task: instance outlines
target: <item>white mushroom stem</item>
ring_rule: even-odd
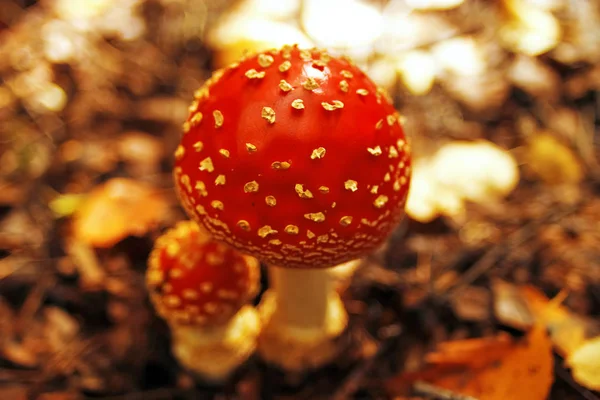
[[[222,382],[234,373],[253,353],[256,347],[256,339],[260,330],[260,323],[258,315],[254,307],[248,305],[244,307],[224,325],[208,327],[199,327],[195,325],[182,325],[175,322],[169,321],[172,335],[172,349],[174,355],[181,365],[204,380],[215,382]]]
[[[278,311],[276,315],[279,323],[291,327],[309,329],[319,329],[323,327],[326,321],[329,296],[333,290],[333,280],[327,269],[319,269],[307,270],[272,267],[269,271],[271,282],[277,301]]]
[[[263,323],[263,329],[258,341],[258,351],[263,359],[286,370],[299,372],[324,366],[338,356],[341,349],[338,339],[347,326],[347,314],[335,286],[335,282],[329,269],[318,269],[306,270],[269,267],[270,288],[263,296],[259,309]]]

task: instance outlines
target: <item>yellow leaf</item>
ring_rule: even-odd
[[[593,390],[600,390],[600,336],[587,341],[570,355],[567,359],[567,364],[571,367],[573,377],[577,382],[583,386]]]
[[[120,178],[114,178],[91,191],[84,202],[75,215],[74,224],[74,233],[77,239],[96,247],[110,247],[130,235],[143,235],[154,226],[163,219],[168,210],[165,198],[150,187],[130,179]]]
[[[58,218],[67,217],[76,212],[76,210],[80,207],[85,196],[78,194],[64,194],[56,197],[49,202],[49,207],[52,211]]]
[[[528,164],[528,167],[543,181],[550,184],[574,184],[580,182],[584,176],[584,172],[580,162],[572,150],[549,133],[542,133],[536,135],[532,138],[527,146],[525,154],[525,160]]]

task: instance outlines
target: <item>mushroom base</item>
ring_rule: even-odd
[[[355,259],[332,267],[327,270],[333,282],[333,286],[336,291],[341,294],[347,290],[351,283],[353,277],[356,271],[363,262],[363,259]]]
[[[264,293],[258,309],[263,323],[263,328],[258,340],[258,352],[265,361],[291,372],[301,372],[322,367],[335,359],[343,349],[338,340],[347,326],[348,317],[340,297],[334,290],[330,292],[327,299],[326,318],[321,326],[303,327],[281,323],[278,315],[282,311],[278,308],[276,293],[271,289]]]
[[[173,339],[172,350],[176,358],[183,367],[205,380],[217,383],[225,380],[230,376],[253,354],[256,347],[256,340],[260,330],[260,321],[257,311],[251,306],[244,306],[227,324],[217,327],[200,327],[192,325],[180,325],[170,324]]]

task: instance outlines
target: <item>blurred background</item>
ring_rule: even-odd
[[[387,246],[363,265],[350,282],[341,285],[360,340],[354,363],[342,366],[325,382],[310,384],[292,398],[312,398],[344,388],[347,398],[385,398],[379,383],[425,351],[421,341],[432,343],[454,337],[480,336],[505,325],[515,327],[527,320],[507,291],[515,285],[531,284],[550,297],[567,290],[565,303],[574,314],[592,320],[600,314],[600,165],[600,2],[587,0],[1,0],[0,11],[0,398],[11,400],[53,391],[63,396],[44,399],[77,399],[82,393],[106,396],[127,393],[149,393],[143,399],[176,398],[193,392],[191,378],[178,369],[168,352],[168,333],[148,307],[143,278],[146,258],[156,234],[185,217],[173,194],[170,169],[193,93],[213,72],[245,54],[294,43],[328,48],[332,54],[347,54],[393,97],[414,150],[414,175],[405,220]],[[252,369],[230,388],[233,398],[264,398],[275,389],[257,389],[260,374]],[[552,388],[555,398],[581,398],[581,385],[564,377]],[[347,390],[349,373],[377,356],[384,360]]]

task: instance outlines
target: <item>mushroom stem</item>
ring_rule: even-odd
[[[335,281],[329,269],[294,269],[278,267],[270,267],[269,272],[271,281],[270,288],[264,295],[259,306],[263,327],[258,339],[257,349],[263,359],[288,371],[300,372],[321,367],[331,362],[339,355],[342,348],[339,339],[347,326],[348,317],[342,301],[335,287]]]
[[[323,327],[326,321],[329,296],[334,293],[332,275],[325,269],[293,269],[273,267],[268,270],[272,282],[271,286],[277,299],[278,310],[277,314],[278,322],[290,327],[309,329]]]
[[[251,356],[254,351],[256,343],[255,339],[260,330],[259,318],[254,308],[248,305],[243,307],[235,316],[224,325],[216,326],[200,327],[193,325],[184,325],[168,320],[172,335],[172,349],[173,353],[181,365],[205,380],[215,382],[223,382],[234,372]]]

